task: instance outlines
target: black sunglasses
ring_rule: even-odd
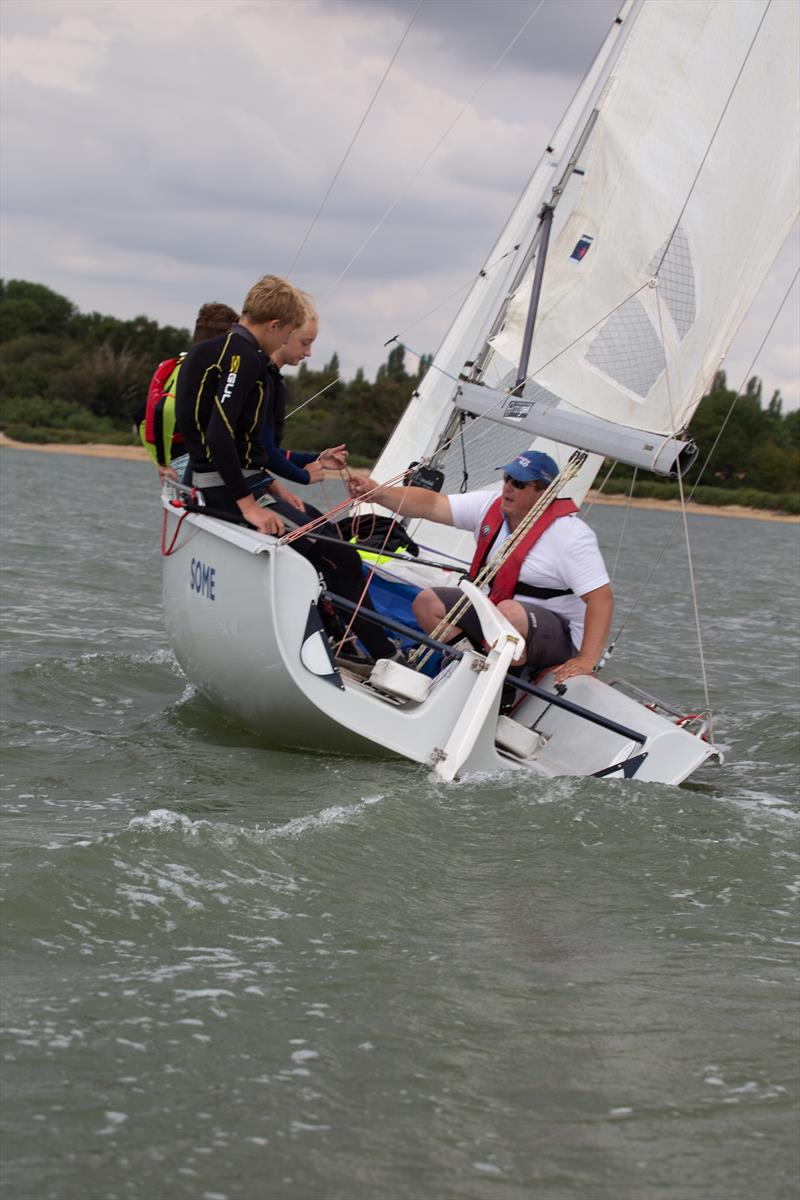
[[[509,483],[517,490],[522,490],[535,481],[521,481],[514,478],[506,473],[503,477],[505,483]]]

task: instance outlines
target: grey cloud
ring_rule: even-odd
[[[14,50],[6,55],[4,194],[6,273],[54,285],[84,308],[129,315],[145,312],[163,322],[187,324],[200,301],[212,297],[238,303],[252,280],[267,270],[286,271],[414,7],[414,0],[294,0],[293,5],[162,1],[155,31],[146,5],[113,0],[99,4],[76,0],[7,0],[3,30]],[[361,364],[370,372],[385,358],[382,341],[435,306],[479,268],[533,166],[534,160],[617,10],[617,0],[547,0],[516,47],[412,186],[414,171],[531,11],[536,0],[427,0],[292,276],[321,299],[389,205],[401,200],[323,307],[323,327],[315,362],[338,350],[346,373]],[[436,348],[452,308],[446,307],[414,331],[412,344],[424,352]],[[48,52],[65,68],[53,79],[42,69]]]
[[[449,59],[461,67],[488,69],[519,31],[536,8],[538,0],[425,0],[412,26],[413,43],[409,40],[411,51],[422,41],[427,41],[441,59]],[[621,0],[546,0],[504,62],[504,66],[523,72],[545,69],[573,74],[584,71],[621,6]],[[348,15],[362,15],[368,9],[376,18],[391,13],[403,25],[409,21],[415,7],[413,0],[333,0],[333,5]]]

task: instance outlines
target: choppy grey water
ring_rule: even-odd
[[[2,461],[5,609],[3,698],[4,926],[2,1102],[4,1194],[10,1200],[145,1198],[387,1200],[792,1198],[797,1196],[798,594],[798,526],[705,517],[690,518],[718,739],[728,759],[680,789],[608,780],[537,781],[510,776],[443,787],[412,765],[270,751],[192,692],[173,660],[160,625],[159,517],[154,475],[142,464],[4,451]],[[678,534],[618,651],[612,670],[690,708],[702,705],[685,559]],[[674,520],[661,512],[631,512],[615,583],[623,613]],[[590,515],[610,563],[615,557],[623,512],[596,506]]]

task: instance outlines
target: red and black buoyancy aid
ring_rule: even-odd
[[[182,434],[174,427],[174,403],[178,368],[186,357],[186,352],[182,352],[178,357],[165,360],[158,364],[149,384],[144,413],[144,441],[155,447],[157,462],[162,466],[168,465],[170,457],[183,442]],[[165,422],[165,403],[171,402],[173,409],[168,423]],[[169,445],[165,444],[165,431],[169,436]]]
[[[534,523],[497,572],[490,586],[489,599],[495,604],[512,597],[517,593],[543,598],[569,594],[571,589],[556,590],[537,588],[518,584],[519,575],[528,553],[545,531],[558,519],[578,512],[576,505],[570,499],[557,499],[550,503],[545,511]],[[477,545],[468,576],[473,581],[482,569],[505,518],[501,512],[501,497],[497,497],[491,504],[484,517],[479,531]]]

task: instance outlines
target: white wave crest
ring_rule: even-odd
[[[308,832],[347,824],[358,818],[371,806],[379,803],[384,799],[384,795],[376,795],[351,805],[331,806],[318,813],[292,819],[284,824],[267,831],[266,836],[267,840],[278,838],[296,838]]]
[[[209,822],[204,820],[192,820],[186,816],[168,809],[154,809],[144,816],[132,818],[127,827],[129,831],[164,832],[180,832],[195,835],[202,829],[211,827]]]

